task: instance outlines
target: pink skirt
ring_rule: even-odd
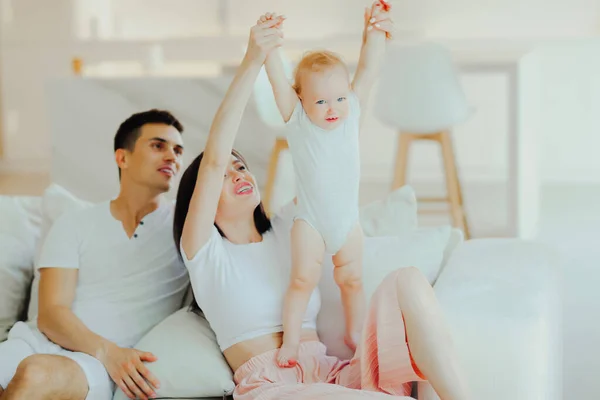
[[[237,385],[233,395],[235,400],[284,399],[339,399],[388,398],[411,399],[410,395],[412,382],[425,380],[412,359],[407,341],[403,316],[398,304],[396,278],[399,271],[394,271],[385,278],[373,296],[358,347],[352,360],[342,360],[326,355],[326,347],[318,341],[305,342],[300,345],[297,365],[292,368],[279,368],[275,360],[277,349],[255,356],[236,370],[234,378]]]

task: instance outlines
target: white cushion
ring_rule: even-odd
[[[399,268],[413,266],[419,269],[433,285],[439,273],[445,250],[452,230],[449,226],[436,228],[422,229],[394,237],[365,238],[363,262],[363,282],[366,298],[370,298],[386,275]],[[318,331],[321,341],[328,347],[328,354],[344,359],[350,358],[353,354],[343,341],[344,332],[344,320],[339,289],[333,279],[332,264],[329,262],[324,265],[324,272],[319,284],[322,300],[321,308],[317,321]]]
[[[160,380],[161,386],[156,392],[159,397],[200,397],[219,396],[232,393],[235,386],[232,379],[232,373],[217,344],[215,336],[208,323],[204,318],[188,311],[186,307],[173,314],[155,327],[136,345],[137,349],[151,352],[159,359],[152,363],[145,363],[149,370]],[[128,399],[121,390],[117,389],[113,400],[123,400]]]
[[[0,196],[0,342],[6,339],[7,332],[17,320],[26,305],[28,290],[32,280],[35,245],[40,230],[41,220],[41,199],[34,197]]]
[[[41,232],[36,251],[36,263],[43,243],[53,224],[62,214],[68,211],[77,210],[82,208],[91,206],[93,204],[77,197],[61,186],[56,184],[52,184],[47,187],[42,196],[42,217]]]
[[[405,233],[410,232],[417,228],[417,200],[413,188],[407,185],[400,188],[390,193],[385,199],[372,202],[360,208],[360,221],[365,236],[375,237],[382,236],[393,236]]]

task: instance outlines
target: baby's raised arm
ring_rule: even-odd
[[[289,120],[299,100],[297,94],[294,89],[286,74],[280,49],[276,48],[271,51],[268,55],[265,64],[266,71],[273,90],[275,100],[282,117],[285,122]],[[278,26],[280,30],[285,17],[276,15],[270,15],[270,19],[278,19],[280,22]]]
[[[369,96],[370,91],[379,73],[385,50],[385,44],[386,38],[391,38],[393,33],[394,25],[389,13],[390,7],[389,2],[380,0],[376,0],[371,8],[365,9],[363,39],[360,56],[356,72],[352,83],[352,87],[358,98],[363,109]]]

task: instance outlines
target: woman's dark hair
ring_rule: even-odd
[[[178,189],[175,208],[173,227],[173,234],[175,243],[179,253],[181,238],[185,221],[188,213],[190,202],[196,185],[199,168],[204,154],[203,151],[187,168],[183,174]],[[261,201],[254,211],[253,215],[256,228],[261,235],[270,230],[272,225],[265,211]],[[238,159],[247,167],[246,159],[237,151],[233,149],[231,154]],[[194,299],[190,307],[192,312],[202,313],[194,297]],[[222,237],[226,237],[222,230],[221,230],[216,223],[214,225]]]

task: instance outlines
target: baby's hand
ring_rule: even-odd
[[[387,39],[393,39],[394,23],[390,15],[391,5],[388,0],[376,0],[370,9],[368,8],[365,9],[365,24],[367,32],[379,32],[377,31],[385,32]]]
[[[296,366],[298,357],[298,347],[300,346],[294,345],[283,344],[280,348],[277,353],[276,361],[279,367],[284,368],[290,368]]]
[[[279,15],[275,13],[267,13],[263,15],[262,15],[258,21],[257,21],[260,25],[260,23],[264,23],[271,20],[278,19],[281,21],[275,25],[276,28],[281,29],[283,25],[283,23],[286,18],[284,15]]]
[[[285,16],[276,14],[274,13],[266,13],[261,16],[257,22],[258,26],[266,23],[270,21],[279,21],[272,27],[276,29],[277,34],[279,38],[283,39],[283,33],[282,29],[283,23],[286,18]]]

